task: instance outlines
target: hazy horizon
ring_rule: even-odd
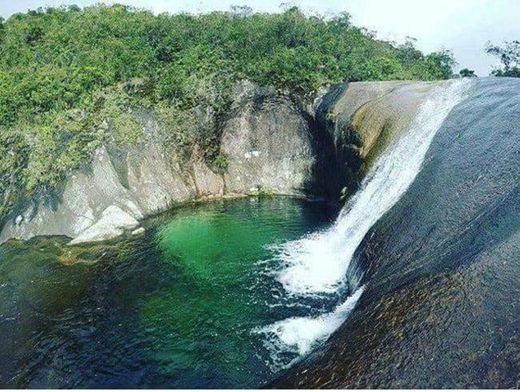
[[[377,38],[401,43],[408,37],[414,37],[418,48],[427,53],[444,49],[452,50],[457,62],[455,69],[468,68],[473,69],[480,76],[487,76],[494,67],[498,66],[498,61],[483,52],[487,40],[499,45],[506,40],[520,39],[520,1],[512,0],[444,0],[431,1],[395,0],[391,2],[379,0],[351,0],[346,3],[339,0],[324,0],[320,1],[302,0],[284,3],[297,6],[307,13],[317,13],[328,16],[344,12],[350,13],[354,24],[376,32]],[[281,0],[269,0],[260,2],[243,0],[201,0],[196,2],[168,0],[107,0],[103,1],[87,0],[20,0],[15,3],[9,0],[0,0],[0,16],[6,19],[14,13],[23,12],[41,7],[76,4],[80,6],[85,6],[100,3],[108,4],[121,3],[151,10],[156,13],[165,12],[210,12],[216,10],[229,10],[232,5],[246,5],[258,12],[280,12]]]

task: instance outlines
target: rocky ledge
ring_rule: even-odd
[[[91,162],[70,175],[58,197],[54,194],[42,195],[39,199],[12,212],[0,233],[0,243],[12,238],[26,239],[42,235],[64,235],[71,238],[71,244],[107,240],[135,230],[144,218],[189,201],[209,197],[255,194],[264,192],[300,196],[316,196],[338,201],[342,190],[354,190],[373,159],[399,130],[406,127],[434,84],[419,82],[366,82],[337,85],[332,87],[311,105],[304,105],[296,99],[279,94],[271,89],[258,87],[243,81],[237,88],[236,98],[230,115],[223,121],[220,151],[227,160],[227,168],[219,174],[211,170],[202,158],[197,145],[187,160],[167,147],[164,138],[168,131],[151,110],[140,110],[138,114],[143,130],[143,136],[137,144],[127,145],[106,144],[97,150]]]

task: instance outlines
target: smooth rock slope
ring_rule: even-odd
[[[451,111],[434,138],[421,170],[410,187],[397,204],[372,227],[355,253],[355,265],[364,273],[361,284],[366,287],[355,309],[343,325],[332,335],[324,346],[283,375],[275,386],[286,388],[512,388],[520,386],[519,367],[520,345],[518,332],[520,308],[519,254],[520,194],[520,80],[501,78],[481,78],[472,82],[470,94]]]

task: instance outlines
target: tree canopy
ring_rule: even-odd
[[[471,70],[467,68],[466,68],[459,70],[459,75],[462,77],[477,77],[474,70]]]
[[[507,77],[520,77],[520,41],[515,40],[510,42],[506,42],[501,46],[499,46],[488,43],[485,50],[489,54],[498,57],[503,66],[503,69],[497,69],[492,72],[492,75]]]
[[[82,9],[78,7],[40,9],[24,14],[16,14],[0,25],[0,125],[11,124],[20,118],[29,119],[53,112],[84,105],[94,91],[137,77],[148,77],[153,82],[149,90],[143,92],[152,100],[169,100],[181,105],[191,105],[196,98],[196,85],[202,79],[210,78],[217,84],[236,79],[249,79],[262,85],[272,85],[282,91],[301,94],[311,94],[321,85],[342,81],[398,79],[440,79],[450,77],[453,60],[447,52],[424,55],[409,43],[398,47],[374,39],[371,34],[351,25],[349,14],[341,14],[329,20],[316,16],[306,16],[296,8],[291,8],[280,14],[259,14],[243,7],[234,7],[234,12],[217,12],[201,15],[180,14],[155,16],[149,12],[120,5],[108,7],[101,5]]]

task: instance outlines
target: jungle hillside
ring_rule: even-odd
[[[451,78],[454,61],[450,52],[420,53],[411,40],[402,45],[376,40],[374,33],[352,25],[349,14],[341,14],[331,18],[307,15],[294,7],[277,14],[254,13],[249,7],[233,7],[231,11],[205,14],[159,14],[120,5],[108,6],[99,5],[82,9],[76,6],[40,9],[0,20],[0,183],[0,223],[16,204],[57,188],[70,171],[89,161],[94,151],[108,140],[118,143],[135,143],[140,137],[140,125],[132,114],[132,108],[146,107],[154,111],[163,119],[171,133],[168,138],[172,148],[188,148],[196,144],[202,147],[205,158],[213,168],[225,170],[225,158],[218,153],[219,128],[195,129],[189,124],[196,107],[210,108],[217,118],[226,116],[237,81],[248,80],[262,86],[274,87],[279,93],[304,101],[312,99],[320,87],[343,81],[397,80],[435,80]]]

